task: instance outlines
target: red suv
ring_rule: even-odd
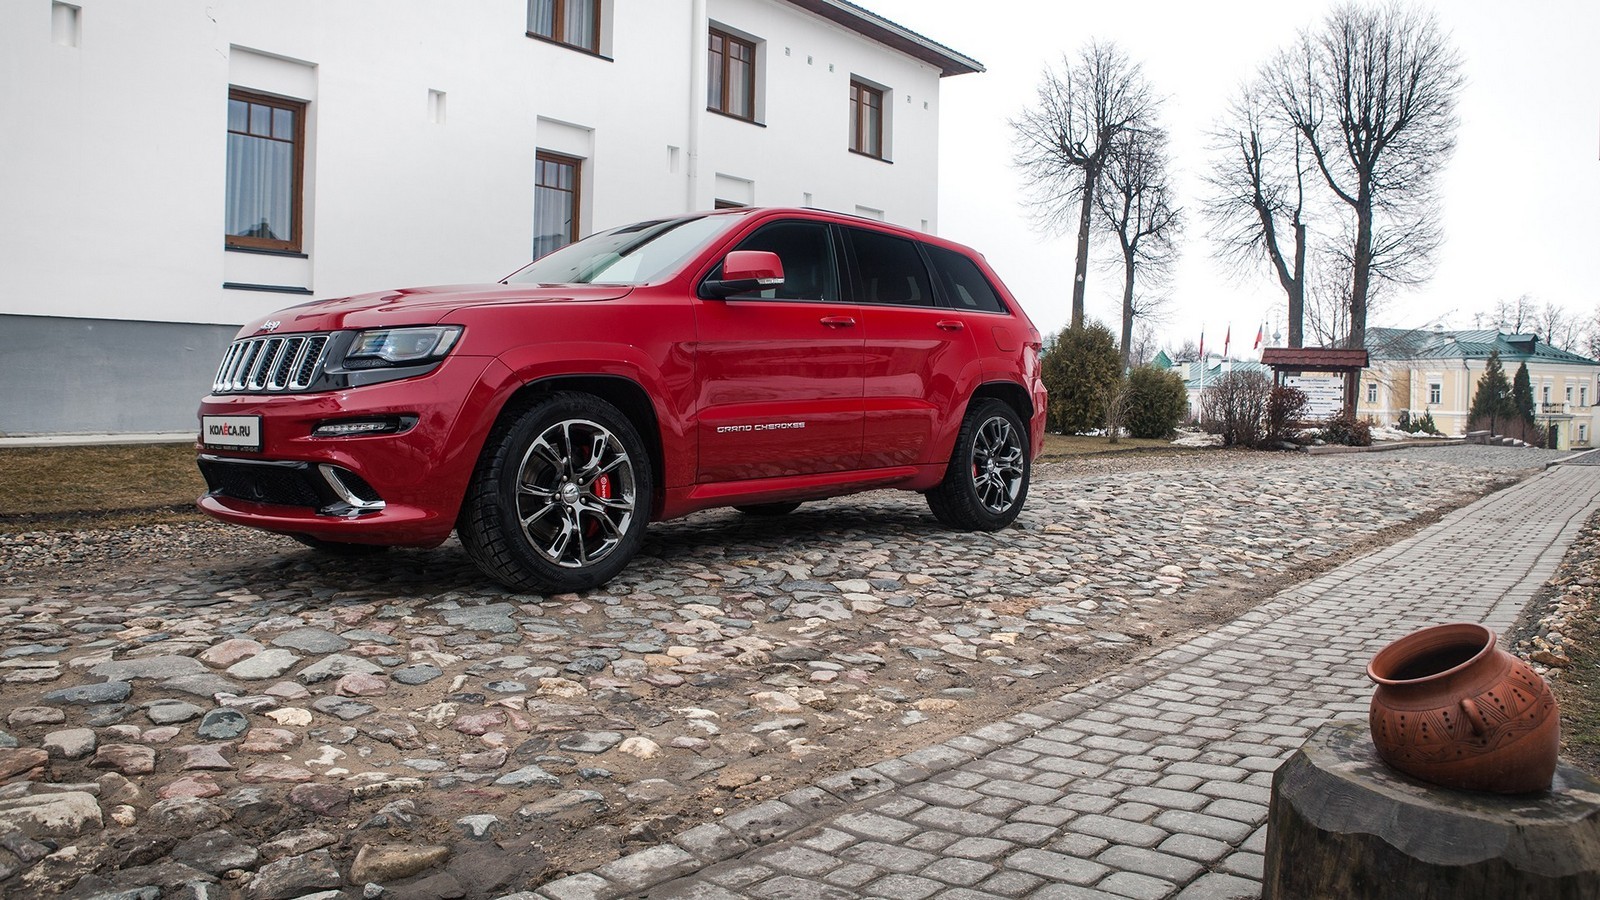
[[[727,505],[753,515],[783,515],[808,500],[884,487],[924,492],[935,517],[953,528],[998,530],[1015,520],[1027,496],[1031,462],[1041,448],[1047,401],[1039,372],[1040,335],[979,254],[948,241],[866,220],[813,210],[741,209],[644,222],[599,233],[543,257],[500,283],[407,289],[308,303],[245,326],[227,352],[200,411],[199,465],[210,487],[199,508],[220,519],[289,535],[313,547],[336,552],[442,543],[454,529],[482,571],[513,589],[556,592],[593,588],[616,575],[638,549],[647,523]]]

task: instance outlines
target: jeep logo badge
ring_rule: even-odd
[[[281,320],[269,320],[259,326],[258,331],[272,332],[281,326]]]

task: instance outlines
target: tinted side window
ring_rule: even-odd
[[[940,247],[925,244],[924,248],[927,252],[937,277],[949,303],[957,309],[1002,313],[1006,312],[1004,305],[995,291],[976,264],[962,254]]]
[[[852,246],[855,266],[854,299],[856,303],[928,306],[935,305],[931,282],[915,242],[888,234],[856,229],[844,229]]]
[[[835,301],[839,299],[836,270],[828,226],[824,222],[796,222],[773,223],[762,227],[741,242],[735,249],[772,252],[778,255],[784,269],[784,282],[779,288],[739,295],[731,299],[773,299]],[[721,278],[721,265],[708,276],[713,280]]]

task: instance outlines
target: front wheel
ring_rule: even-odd
[[[974,402],[965,416],[943,481],[926,495],[931,510],[939,521],[951,527],[967,530],[997,531],[1012,523],[1020,513],[1028,492],[1031,467],[1026,448],[1027,434],[1020,418],[1009,405],[993,398]]]
[[[634,426],[617,408],[593,395],[555,392],[497,427],[486,445],[466,497],[458,530],[465,548],[482,571],[514,590],[557,593],[591,589],[611,579],[624,568],[642,543],[652,495],[652,473],[646,449]]]

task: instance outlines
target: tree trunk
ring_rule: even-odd
[[[1288,348],[1303,348],[1304,333],[1303,326],[1306,279],[1305,272],[1307,230],[1303,222],[1294,222],[1295,248],[1293,278],[1288,290]]]
[[[1353,255],[1353,280],[1350,305],[1349,335],[1345,345],[1350,348],[1364,348],[1372,256],[1373,226],[1372,202],[1369,191],[1363,190],[1356,205],[1357,231]]]
[[[1084,325],[1085,307],[1086,272],[1088,259],[1092,207],[1095,187],[1098,180],[1098,169],[1085,166],[1084,171],[1084,183],[1078,230],[1072,304],[1071,324],[1073,328],[1080,328]]]
[[[1133,301],[1134,292],[1135,266],[1133,255],[1128,249],[1124,247],[1124,268],[1125,280],[1122,303],[1121,346],[1121,360],[1123,371],[1127,369],[1130,361],[1131,345],[1135,313]]]

